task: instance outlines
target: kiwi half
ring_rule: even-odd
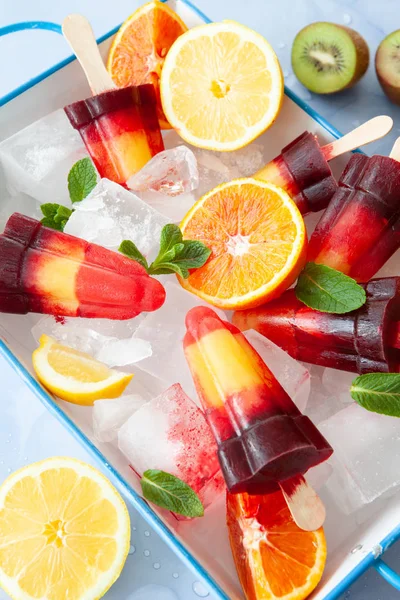
[[[302,29],[297,35],[293,43],[291,60],[294,73],[303,85],[313,92],[321,94],[328,94],[340,91],[353,85],[363,76],[369,66],[369,48],[364,38],[351,28],[327,22],[315,22]]]
[[[376,53],[375,60],[375,67],[377,76],[383,90],[390,100],[400,105],[400,30],[396,30],[387,36],[380,44]]]

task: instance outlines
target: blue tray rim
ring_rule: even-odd
[[[108,462],[106,458],[63,411],[16,357],[2,340],[0,340],[0,354],[22,378],[28,386],[53,416],[66,427],[73,436],[109,473],[119,490],[129,498],[133,506],[189,568],[197,574],[214,594],[221,600],[231,600],[205,569],[188,551],[156,514],[152,510],[147,503]],[[367,570],[373,565],[376,557],[372,551],[345,576],[335,588],[325,596],[324,600],[336,600],[344,592]],[[75,60],[76,56],[72,55],[0,98],[0,108],[34,86]],[[290,89],[285,86],[285,94],[328,132],[336,138],[342,137],[341,132]],[[389,534],[379,542],[383,553],[400,538],[400,522]],[[206,23],[212,22],[203,12],[189,0],[178,0],[186,5]],[[97,44],[101,43],[116,33],[120,24],[97,39]],[[41,28],[59,32],[57,25],[50,23]],[[9,32],[14,31],[11,25]],[[15,31],[19,30],[17,23]]]

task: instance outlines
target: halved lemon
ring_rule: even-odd
[[[278,114],[283,100],[283,77],[278,59],[270,44],[258,33],[233,21],[226,21],[219,23],[213,23],[193,28],[177,38],[167,54],[161,75],[161,98],[164,112],[169,122],[187,142],[198,147],[222,151],[231,151],[243,147],[272,125]]]
[[[32,356],[33,366],[39,381],[48,389],[60,398],[73,403],[83,405],[92,405],[94,401],[99,399],[119,397],[132,379],[133,375],[111,369],[87,354],[60,344],[54,339],[46,335],[41,335],[39,348],[34,351]]]
[[[71,458],[55,457],[22,468],[7,478],[0,488],[0,585],[14,600],[31,600],[35,598],[49,600],[92,600],[102,597],[119,576],[125,562],[130,546],[130,517],[123,500],[108,480],[98,471],[85,463]]]
[[[188,279],[179,278],[181,285],[207,302],[223,309],[241,309],[258,306],[278,296],[294,282],[306,261],[307,240],[304,221],[295,203],[283,189],[267,182],[246,178],[222,184],[206,194],[195,203],[180,225],[184,239],[199,240],[211,249],[211,255],[203,267],[193,270]]]

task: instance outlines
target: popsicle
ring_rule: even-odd
[[[0,312],[23,314],[30,312],[58,315],[118,319],[129,319],[144,311],[157,310],[165,301],[165,290],[160,282],[150,277],[140,264],[117,253],[86,241],[45,227],[38,221],[15,212],[7,222],[4,233],[0,235]]]
[[[362,374],[370,372],[400,372],[400,276],[373,280],[364,285],[367,297],[366,304],[359,309],[347,314],[322,313],[309,308],[296,298],[294,290],[288,290],[279,298],[259,308],[235,312],[233,322],[240,330],[255,329],[281,347],[295,359],[323,366]]]
[[[377,272],[400,246],[400,164],[396,158],[400,159],[400,153],[394,148],[390,157],[376,155],[369,158],[364,155],[355,155],[351,158],[340,179],[338,189],[320,220],[310,240],[307,260],[327,265],[339,270],[360,282],[367,282]]]
[[[157,116],[157,104],[155,92],[152,84],[148,84],[117,89],[103,63],[90,25],[82,15],[70,15],[63,21],[63,34],[73,49],[84,70],[94,96],[69,105],[64,108],[72,126],[79,132],[94,163],[101,176],[124,185],[129,177],[137,172],[156,154],[164,149]]]
[[[320,145],[316,135],[306,131],[281,150],[281,154],[256,173],[254,177],[273,182],[286,190],[296,203],[302,214],[319,211],[325,208],[337,190],[337,184],[330,167],[328,161],[342,154],[386,135],[392,127],[393,121],[389,116],[378,116],[368,121],[341,138],[324,146]]]
[[[258,354],[235,326],[220,319],[214,311],[206,307],[195,307],[188,312],[186,319],[187,331],[184,340],[184,350],[205,415],[217,442],[220,465],[229,491],[233,493],[246,492],[254,494],[270,493],[277,490],[282,485],[288,492],[288,496],[304,480],[298,480],[308,469],[327,459],[332,454],[332,449],[310,420],[302,415]]]

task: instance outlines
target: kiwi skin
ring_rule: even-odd
[[[328,91],[320,87],[318,90],[309,88],[316,93],[323,94],[330,94],[338,92],[351,87],[358,82],[368,69],[370,56],[368,45],[364,38],[356,31],[346,26],[328,22],[315,22],[305,27],[297,34],[296,38],[306,31],[314,29],[316,25],[321,26],[328,25],[345,31],[350,37],[355,47],[356,53],[356,67],[352,79],[347,84]],[[308,87],[306,83],[300,79],[296,72],[296,70],[293,58],[293,48],[292,51],[292,65],[295,73],[303,84]],[[320,40],[323,44],[323,39]]]
[[[349,83],[344,89],[349,88],[356,84],[363,76],[366,72],[369,66],[370,57],[369,48],[367,43],[363,37],[356,31],[351,28],[341,25],[337,26],[346,31],[350,36],[355,44],[357,56],[357,66],[354,74],[352,79]]]
[[[400,105],[400,85],[395,85],[388,80],[381,71],[382,63],[394,58],[390,57],[388,48],[386,46],[386,42],[389,42],[389,38],[394,37],[397,35],[400,41],[400,30],[397,30],[385,37],[380,44],[375,55],[375,69],[378,80],[386,96],[395,104]],[[399,68],[400,66],[400,47],[398,50],[398,54]]]

